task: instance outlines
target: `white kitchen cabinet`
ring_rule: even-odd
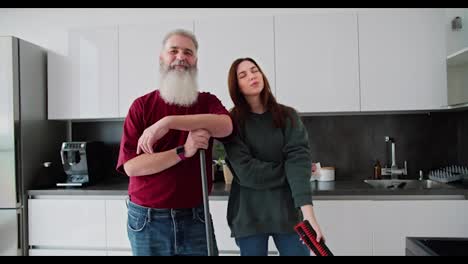
[[[28,254],[30,255],[28,256],[106,256],[108,255],[106,251],[104,250],[89,250],[67,249],[30,249]]]
[[[372,255],[372,241],[371,214],[371,210],[373,201],[361,200],[338,200],[336,201],[314,200],[314,211],[324,236],[327,245],[333,254],[337,256],[342,255]]]
[[[278,101],[293,107],[300,112],[331,112],[360,111],[359,78],[357,17],[355,13],[327,13],[321,14],[275,15],[276,84]]]
[[[373,228],[374,232],[373,241],[373,255],[405,255],[406,237],[468,237],[468,200],[425,200],[423,201],[374,201],[373,210]]]
[[[71,59],[69,56],[48,51],[47,56],[47,82],[48,90],[47,94],[48,98],[48,119],[70,119],[79,118],[79,100],[77,100],[77,96],[72,83],[72,64]]]
[[[230,236],[231,232],[227,222],[227,200],[210,200],[209,202],[210,212],[212,216],[213,226],[219,253],[222,254],[228,253],[239,252],[239,249],[235,242],[234,238]]]
[[[468,102],[468,31],[466,25],[466,19],[468,19],[468,8],[451,8],[446,10],[446,20],[447,42],[447,89],[448,105],[451,107],[465,106]],[[462,29],[456,30],[452,30],[452,21],[456,16],[461,17],[463,25]]]
[[[222,17],[199,19],[195,21],[195,31],[200,45],[198,55],[199,78],[200,90],[209,92],[217,96],[228,110],[234,106],[229,95],[228,86],[228,73],[231,65],[237,58],[246,57],[251,57],[257,62],[267,77],[273,94],[275,94],[274,48],[274,41],[273,16],[246,16],[244,17]]]
[[[62,248],[67,247],[74,247],[78,249],[93,247],[99,249],[104,249],[106,246],[106,231],[105,204],[105,200],[95,200],[63,197],[62,199],[28,199],[29,245],[34,246],[58,247]]]
[[[126,117],[129,107],[135,99],[147,93],[159,88],[159,57],[162,47],[163,39],[167,33],[175,29],[185,29],[193,32],[193,20],[161,20],[158,24],[152,25],[119,25],[118,35],[119,44],[118,48],[119,64],[119,117]]]
[[[129,241],[127,231],[127,212],[126,197],[117,199],[105,201],[106,209],[106,240],[108,249],[117,250],[131,250],[130,242]]]
[[[209,200],[209,207],[212,218],[214,229],[214,233],[216,238],[219,254],[220,255],[240,255],[240,251],[238,246],[236,245],[235,238],[231,237],[231,233],[230,228],[227,222],[227,210],[228,200]],[[278,251],[271,236],[269,241],[268,246],[269,255],[277,255]]]
[[[445,26],[447,34],[446,33],[447,43],[447,56],[450,56],[468,47],[468,30],[467,26],[468,16],[468,8],[445,8]],[[462,21],[462,28],[457,30],[452,30],[452,20],[457,17],[460,17]]]
[[[107,256],[133,256],[132,251],[130,250],[108,250],[107,252]]]
[[[361,95],[361,111],[425,110],[438,109],[447,105],[447,81],[446,58],[445,17],[443,9],[409,9],[387,10],[373,10],[358,12],[359,39],[360,85]]]
[[[72,100],[78,100],[79,118],[112,118],[118,116],[118,38],[117,27],[108,27],[110,28],[71,31],[69,41],[72,64],[72,85],[77,88],[72,92],[78,93],[70,99]]]
[[[452,65],[448,64],[447,71],[447,90],[448,104],[450,107],[465,106],[468,104],[468,47],[462,56],[466,56],[465,57],[463,64],[457,65]]]
[[[118,35],[117,26],[111,27],[69,30],[69,50],[67,55],[49,52],[48,81],[48,115],[49,119],[75,119],[98,118],[111,118],[118,117]]]

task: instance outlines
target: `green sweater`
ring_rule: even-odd
[[[287,233],[294,232],[294,226],[303,219],[299,207],[308,204],[312,204],[312,197],[310,184],[311,168],[310,152],[307,131],[298,115],[294,112],[295,126],[291,126],[289,118],[284,129],[274,127],[272,115],[269,111],[263,114],[251,113],[245,123],[245,129],[240,128],[233,140],[224,144],[228,159],[233,169],[234,178],[231,188],[228,205],[227,218],[233,237],[240,237],[265,233]]]

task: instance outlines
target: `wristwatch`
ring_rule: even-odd
[[[187,159],[185,155],[185,150],[184,145],[182,145],[178,147],[177,146],[176,151],[177,155],[179,156],[181,160],[183,160]]]

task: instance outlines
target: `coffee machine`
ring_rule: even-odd
[[[65,183],[57,183],[57,186],[70,186],[79,187],[93,184],[103,177],[103,164],[102,160],[104,155],[103,148],[103,142],[96,141],[92,142],[63,142],[60,151],[63,168],[67,175]]]

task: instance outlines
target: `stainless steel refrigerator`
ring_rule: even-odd
[[[52,168],[59,168],[59,159],[60,143],[66,139],[66,121],[47,121],[47,58],[45,49],[20,39],[9,36],[0,36],[0,255],[27,255],[28,250],[27,217],[27,190],[37,188],[53,186],[57,171]],[[43,166],[44,162],[52,162],[50,171]]]

